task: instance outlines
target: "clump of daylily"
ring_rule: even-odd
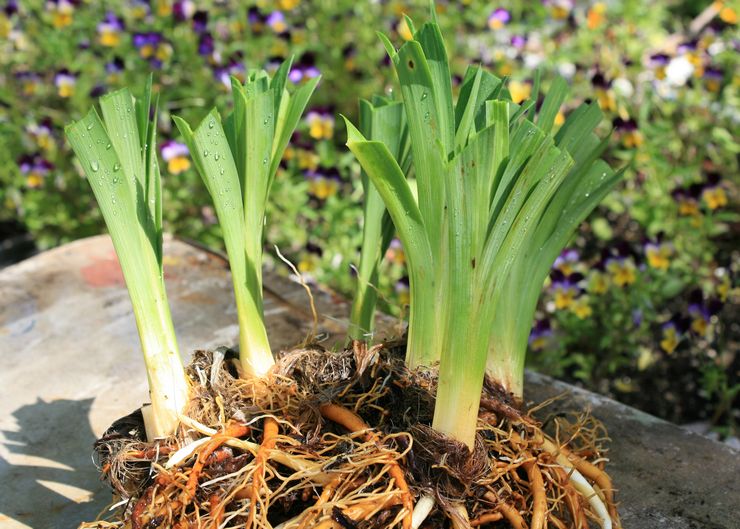
[[[552,265],[578,226],[621,177],[599,158],[606,145],[593,131],[603,117],[596,104],[584,105],[570,115],[556,135],[551,131],[568,89],[563,79],[556,79],[536,112],[540,80],[538,75],[532,85],[532,98],[516,103],[503,81],[478,66],[468,66],[455,104],[452,92],[452,78],[439,26],[429,22],[417,30],[407,16],[399,30],[406,43],[397,50],[386,36],[381,36],[400,83],[407,134],[396,116],[383,117],[385,130],[378,134],[370,119],[363,120],[360,131],[346,119],[349,147],[386,208],[405,250],[410,280],[410,310],[405,361],[410,369],[425,369],[439,365],[432,428],[474,450],[484,375],[518,399],[522,399],[524,357],[539,293]],[[383,208],[379,204],[368,212],[372,189],[366,183],[365,223],[372,228],[364,233],[363,250],[369,253],[367,272],[358,276],[358,300],[370,293],[378,260],[389,244],[391,231],[382,229]],[[355,338],[365,338],[373,323],[358,303],[352,320]],[[604,527],[618,520],[609,498],[609,512],[595,493],[590,497]],[[381,99],[361,107],[372,118],[401,105]],[[405,152],[398,147],[407,135],[415,188],[411,188]],[[541,505],[534,507],[531,524],[540,527]]]
[[[211,195],[222,230],[231,268],[240,330],[239,340],[241,367],[245,375],[263,376],[274,363],[264,322],[262,291],[262,257],[266,202],[288,142],[319,79],[315,77],[291,93],[287,84],[292,61],[288,60],[281,65],[271,78],[265,71],[251,71],[244,85],[236,78],[231,78],[234,111],[223,122],[217,110],[211,111],[194,130],[183,120],[176,117],[175,121],[189,149],[196,168]]]
[[[82,119],[68,126],[66,134],[92,187],[115,247],[129,292],[143,350],[150,390],[151,405],[143,409],[147,436],[151,439],[172,434],[179,423],[179,416],[188,400],[189,388],[182,365],[166,295],[163,277],[161,185],[156,146],[157,97],[152,101],[150,80],[143,97],[135,100],[127,88],[104,96],[100,102],[102,118],[94,108]]]

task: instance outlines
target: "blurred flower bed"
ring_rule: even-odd
[[[568,78],[574,94],[559,120],[584,99],[596,98],[614,128],[607,156],[614,165],[626,167],[625,181],[587,221],[553,268],[530,340],[534,368],[602,392],[675,422],[710,421],[722,434],[734,434],[738,417],[740,323],[738,174],[740,95],[738,12],[730,3],[544,0],[537,2],[437,1],[437,8],[458,76],[466,62],[476,59],[500,76],[509,76],[510,92],[520,100],[530,95],[535,68],[542,70],[544,89],[556,73]],[[243,77],[248,68],[273,68],[290,53],[296,57],[290,80],[296,84],[322,74],[320,87],[285,157],[270,206],[267,242],[278,245],[308,278],[351,294],[361,231],[359,168],[343,146],[344,131],[335,127],[338,113],[355,116],[358,98],[392,90],[391,70],[374,30],[381,28],[397,42],[411,37],[401,14],[424,19],[427,1],[209,1],[133,0],[104,3],[81,0],[4,0],[0,22],[0,224],[22,226],[42,249],[103,231],[103,223],[63,137],[63,126],[83,114],[99,94],[123,86],[141,87],[151,71],[161,95],[159,127],[167,231],[218,247],[219,229],[208,197],[170,120],[174,113],[196,121],[215,105],[227,106],[230,75]],[[394,240],[380,285],[383,310],[402,316],[408,287],[402,246]]]

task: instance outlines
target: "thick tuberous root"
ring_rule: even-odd
[[[145,442],[140,418],[135,413],[116,422],[96,445],[103,475],[119,497],[110,519],[84,524],[80,528],[162,529],[221,528],[273,529],[467,529],[479,527],[529,529],[620,528],[611,481],[604,471],[606,434],[600,424],[588,415],[548,420],[548,433],[493,383],[487,383],[481,401],[477,440],[473,451],[431,429],[436,381],[433,372],[409,372],[402,363],[402,351],[387,347],[361,347],[339,353],[306,348],[283,355],[267,379],[239,379],[231,354],[199,352],[187,370],[195,389],[176,435],[151,443]]]

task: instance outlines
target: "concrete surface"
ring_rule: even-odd
[[[108,489],[98,481],[98,474],[90,459],[92,443],[112,421],[141,405],[147,399],[145,376],[128,296],[109,238],[102,236],[78,241],[42,254],[0,271],[0,461],[0,529],[33,528],[75,528],[80,521],[93,519],[111,501]],[[537,401],[559,393],[568,393],[553,409],[588,407],[607,425],[612,438],[609,470],[617,487],[625,529],[740,528],[739,456],[730,448],[594,394],[530,373],[527,398]],[[181,352],[236,343],[238,332],[228,269],[220,256],[169,238],[165,244],[165,277]],[[311,327],[306,292],[297,284],[267,273],[265,305],[270,336],[275,349],[288,347],[301,341]],[[320,331],[326,333],[329,345],[342,340],[348,307],[342,299],[324,290],[314,293],[321,316]]]

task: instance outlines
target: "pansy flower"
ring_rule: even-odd
[[[410,302],[410,284],[409,279],[406,275],[397,281],[394,286],[394,290],[401,306],[407,306]]]
[[[14,0],[9,0],[0,13],[0,38],[7,38],[12,33],[13,25],[11,21],[11,17],[18,12],[18,3]]]
[[[314,54],[310,52],[306,52],[301,56],[297,62],[293,64],[289,73],[289,77],[290,81],[296,84],[303,82],[320,75],[320,71],[315,65],[315,58]]]
[[[259,33],[263,30],[266,23],[266,16],[260,11],[258,7],[253,6],[248,9],[247,15],[247,19],[252,31],[255,33]]]
[[[492,30],[498,30],[502,28],[511,21],[511,15],[509,11],[503,8],[499,7],[492,11],[488,19],[487,23],[488,27]]]
[[[526,46],[527,40],[526,36],[517,34],[511,37],[510,42],[512,47],[518,50],[522,50]]]
[[[719,17],[721,21],[727,24],[732,25],[736,25],[738,21],[738,13],[736,9],[728,5],[723,1],[719,0],[714,2],[714,4],[719,10]]]
[[[35,94],[38,87],[41,81],[41,77],[37,73],[28,71],[20,71],[15,73],[15,78],[21,83],[22,91],[24,95],[31,95]]]
[[[132,0],[129,7],[129,11],[132,17],[138,20],[141,20],[147,17],[151,12],[151,8],[149,0]]]
[[[522,82],[514,80],[509,82],[507,87],[511,96],[513,102],[518,104],[525,100],[529,98],[531,94],[532,86],[529,82]]]
[[[617,286],[622,287],[632,284],[636,281],[636,275],[637,269],[633,260],[629,257],[623,257],[612,257],[607,260],[605,264],[606,271],[609,273],[611,281]]]
[[[51,118],[43,118],[40,123],[33,123],[27,126],[26,130],[40,148],[46,151],[51,150],[54,144],[52,124]]]
[[[665,69],[665,81],[670,85],[674,87],[679,87],[684,86],[693,75],[695,70],[695,66],[687,56],[682,55],[682,56],[672,58]]]
[[[26,178],[26,187],[33,189],[41,187],[47,175],[54,167],[52,163],[45,159],[39,154],[22,156],[18,161],[18,165],[21,172]]]
[[[333,133],[335,121],[332,113],[327,109],[316,109],[308,112],[306,116],[306,121],[309,127],[309,135],[316,140],[329,139],[333,138]]]
[[[215,48],[214,40],[210,32],[205,32],[200,34],[198,42],[198,54],[205,57],[210,57],[214,54]]]
[[[577,316],[581,320],[585,319],[589,317],[593,314],[593,310],[590,305],[588,296],[583,295],[576,298],[572,303],[570,307],[570,311]]]
[[[89,97],[93,99],[97,99],[104,95],[108,90],[106,86],[102,84],[95,84],[89,92]]]
[[[644,250],[647,263],[652,268],[665,271],[669,268],[671,258],[674,252],[673,246],[669,243],[656,240],[652,240],[644,243]]]
[[[275,33],[280,34],[287,33],[288,27],[284,14],[280,11],[274,11],[268,15],[266,19],[266,23]]]
[[[729,297],[732,286],[732,281],[727,269],[721,267],[714,270],[714,274],[717,279],[715,290],[716,293],[720,302],[725,303]]]
[[[149,61],[151,65],[157,68],[161,67],[162,63],[170,57],[172,53],[172,47],[164,39],[161,33],[157,32],[141,32],[139,33],[134,33],[132,37],[134,46],[138,49],[140,57]]]
[[[688,311],[690,318],[690,329],[697,335],[702,337],[706,336],[711,324],[711,317],[720,311],[722,303],[717,299],[705,301],[701,289],[695,289],[689,295],[689,300]]]
[[[101,45],[108,47],[115,47],[120,43],[121,35],[124,29],[123,20],[118,17],[112,12],[108,11],[102,22],[97,25],[98,39]]]
[[[558,270],[554,270],[551,274],[551,282],[549,290],[553,293],[553,299],[555,308],[559,310],[571,308],[576,298],[581,294],[581,288],[577,285],[584,277],[579,273],[574,273],[566,275]]]
[[[306,274],[315,270],[323,254],[323,249],[319,246],[308,241],[305,246],[305,251],[302,255],[301,259],[298,263],[297,268],[302,274]]]
[[[209,18],[209,14],[208,11],[203,10],[199,10],[194,13],[192,18],[193,22],[193,30],[197,33],[203,33],[207,31],[207,27]]]
[[[711,66],[704,69],[703,78],[706,86],[709,91],[714,92],[719,92],[721,88],[724,75],[722,70]]]
[[[666,74],[665,70],[667,66],[670,61],[670,56],[664,53],[657,53],[650,56],[649,61],[649,66],[654,69],[654,74],[656,79],[661,80],[665,78]]]
[[[231,77],[234,77],[243,83],[245,79],[246,70],[243,62],[243,58],[239,52],[230,57],[228,64],[221,66],[216,66],[214,69],[214,77],[224,85],[227,89],[231,90]]]
[[[385,259],[389,262],[399,265],[405,264],[405,255],[401,241],[398,238],[394,237],[391,241],[385,254]]]
[[[61,69],[55,74],[54,81],[55,87],[56,85],[58,95],[63,98],[69,98],[74,94],[74,90],[78,76],[66,69]]]
[[[104,67],[106,72],[108,75],[107,79],[109,83],[116,83],[118,80],[120,74],[124,71],[125,67],[124,61],[121,57],[117,56],[112,60],[107,62]]]
[[[183,22],[193,17],[196,9],[195,3],[191,0],[176,0],[172,6],[172,12],[174,19],[180,22]]]
[[[701,195],[704,202],[710,210],[715,210],[727,205],[728,201],[726,193],[720,182],[720,177],[719,173],[713,172],[708,175],[708,180],[707,185],[703,187]]]
[[[280,9],[287,10],[291,10],[295,8],[299,5],[300,1],[301,0],[278,0],[278,4],[280,8]]]
[[[698,199],[701,194],[703,187],[699,184],[694,184],[686,188],[682,188],[674,189],[671,194],[675,201],[677,202],[679,215],[698,218],[700,215],[698,204]]]
[[[356,61],[357,49],[353,44],[349,44],[343,48],[342,53],[344,60],[344,66],[346,71],[352,72],[356,72],[357,68],[356,65]]]
[[[160,150],[162,157],[167,164],[168,172],[174,175],[180,174],[190,168],[189,151],[186,145],[172,140],[164,141],[160,146]]]
[[[607,8],[606,4],[602,2],[597,2],[591,6],[588,10],[587,15],[587,25],[588,29],[593,30],[598,28],[603,25],[606,19],[605,15]]]
[[[54,27],[60,29],[69,25],[72,23],[74,10],[76,2],[65,0],[47,0],[47,10],[51,12],[52,16],[52,23]]]
[[[617,107],[615,94],[611,89],[612,82],[605,77],[601,72],[597,71],[592,77],[591,82],[595,90],[598,103],[602,110],[614,112],[616,111]]]
[[[614,119],[613,124],[620,136],[625,147],[629,149],[640,147],[643,143],[643,137],[638,128],[637,122],[633,118],[623,119],[621,116]]]
[[[3,11],[8,18],[18,13],[19,9],[18,2],[17,0],[8,0],[4,6]]]
[[[335,195],[338,191],[341,180],[338,171],[334,168],[331,169],[318,171],[306,171],[305,176],[309,184],[309,193],[316,198],[320,200],[325,200]]]
[[[553,264],[553,269],[559,270],[563,274],[567,276],[575,272],[576,270],[576,266],[579,261],[579,252],[575,249],[564,249],[559,256],[558,256]]]
[[[550,322],[548,319],[540,319],[535,321],[529,335],[528,342],[531,350],[536,351],[543,350],[547,345],[553,334]]]
[[[320,158],[311,146],[303,146],[297,145],[289,151],[286,148],[286,154],[290,157],[294,158],[299,169],[310,171],[308,172],[315,171],[318,167]]]
[[[671,320],[662,325],[661,330],[660,348],[668,354],[672,354],[678,346],[682,333],[679,329],[677,323],[673,320]]]
[[[542,0],[543,5],[548,6],[550,9],[551,16],[555,19],[560,20],[566,20],[575,6],[575,0]]]
[[[594,269],[589,272],[587,280],[587,284],[586,288],[589,293],[600,295],[607,292],[610,284],[609,275],[598,269]]]

